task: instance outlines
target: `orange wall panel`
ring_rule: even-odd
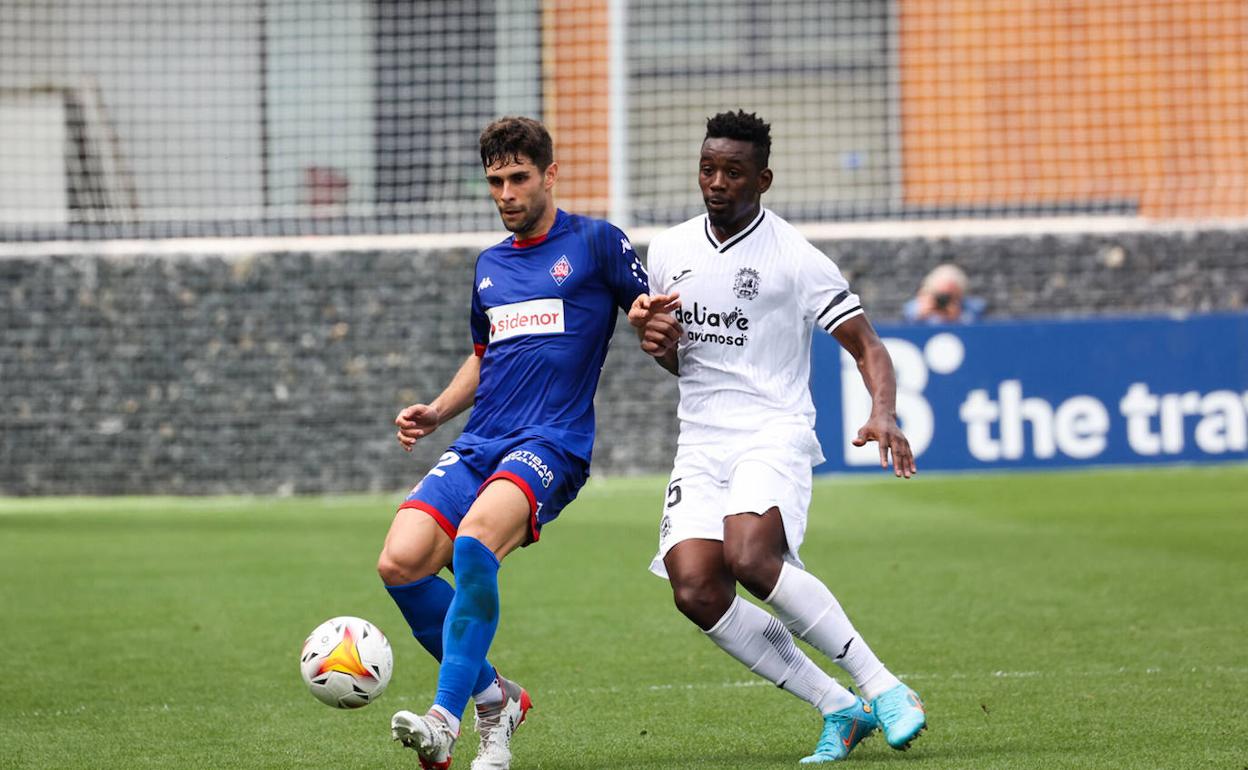
[[[556,189],[558,203],[562,208],[579,213],[603,216],[607,213],[609,184],[608,0],[548,0],[543,5],[543,120],[552,133],[560,174]]]
[[[904,197],[909,204],[942,206],[1113,201],[1137,201],[1144,216],[1160,217],[1248,216],[1248,54],[1248,7],[1240,0],[956,0],[949,2],[901,0],[899,27]]]

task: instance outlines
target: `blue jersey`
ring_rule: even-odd
[[[482,252],[476,263],[471,315],[471,331],[475,349],[482,358],[475,404],[463,433],[489,440],[525,431],[544,436],[588,463],[594,440],[593,399],[617,317],[617,307],[627,310],[638,295],[649,291],[647,274],[626,236],[608,222],[558,211],[552,229],[536,244],[509,239]]]

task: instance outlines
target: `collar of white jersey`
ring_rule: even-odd
[[[719,253],[723,253],[733,246],[742,241],[759,228],[766,214],[766,209],[760,206],[759,214],[749,225],[733,236],[721,243],[716,240],[709,222],[709,215],[704,215],[704,232],[709,242]]]

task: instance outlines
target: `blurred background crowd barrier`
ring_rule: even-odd
[[[411,455],[398,448],[391,419],[403,405],[436,397],[471,350],[467,321],[476,246],[367,249],[298,244],[260,252],[246,239],[231,239],[202,252],[177,241],[35,244],[0,259],[0,494],[180,493],[306,493],[397,490],[415,483],[462,427],[463,416],[420,443]],[[955,258],[974,276],[972,284],[1000,319],[1113,316],[1126,325],[1205,311],[1243,312],[1248,300],[1248,229],[1145,229],[1138,232],[885,237],[817,241],[842,267],[886,337],[896,336],[901,305],[931,267]],[[965,335],[1002,321],[975,327],[917,327],[916,345],[943,331],[960,337],[969,352],[957,378],[924,375],[894,350],[903,390],[899,407],[906,430],[918,429],[909,403],[928,379],[936,432],[930,451],[947,453],[948,442],[967,443],[956,412],[970,390],[988,387],[996,400],[999,381],[1020,379],[1026,397],[1044,396],[1057,407],[1091,379],[1125,392],[1129,381],[1144,381],[1157,393],[1230,390],[1248,396],[1248,361],[1242,354],[1242,337],[1215,332],[1202,359],[1170,359],[1171,348],[1142,332],[1133,335],[1152,367],[1110,365],[1125,353],[1110,339],[1072,329],[1063,343],[1038,345],[1029,335],[993,336],[1001,351]],[[627,323],[620,319],[596,400],[598,427],[593,474],[666,473],[676,446],[676,380],[639,352]],[[859,385],[828,355],[815,369],[814,392],[822,401],[819,426],[829,459],[840,456],[839,426],[855,418],[840,394]],[[1225,376],[1188,369],[1182,363],[1225,355]],[[1227,413],[1225,431],[1243,431],[1244,413]],[[1233,440],[1217,459],[1248,458]],[[1026,369],[1012,364],[1020,355],[1032,362]],[[1197,418],[1178,414],[1191,430]]]

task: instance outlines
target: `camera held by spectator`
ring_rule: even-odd
[[[987,303],[981,298],[967,295],[968,280],[965,272],[954,264],[946,263],[935,267],[924,279],[915,297],[908,301],[903,308],[903,317],[909,322],[938,324],[972,323],[978,319]]]

